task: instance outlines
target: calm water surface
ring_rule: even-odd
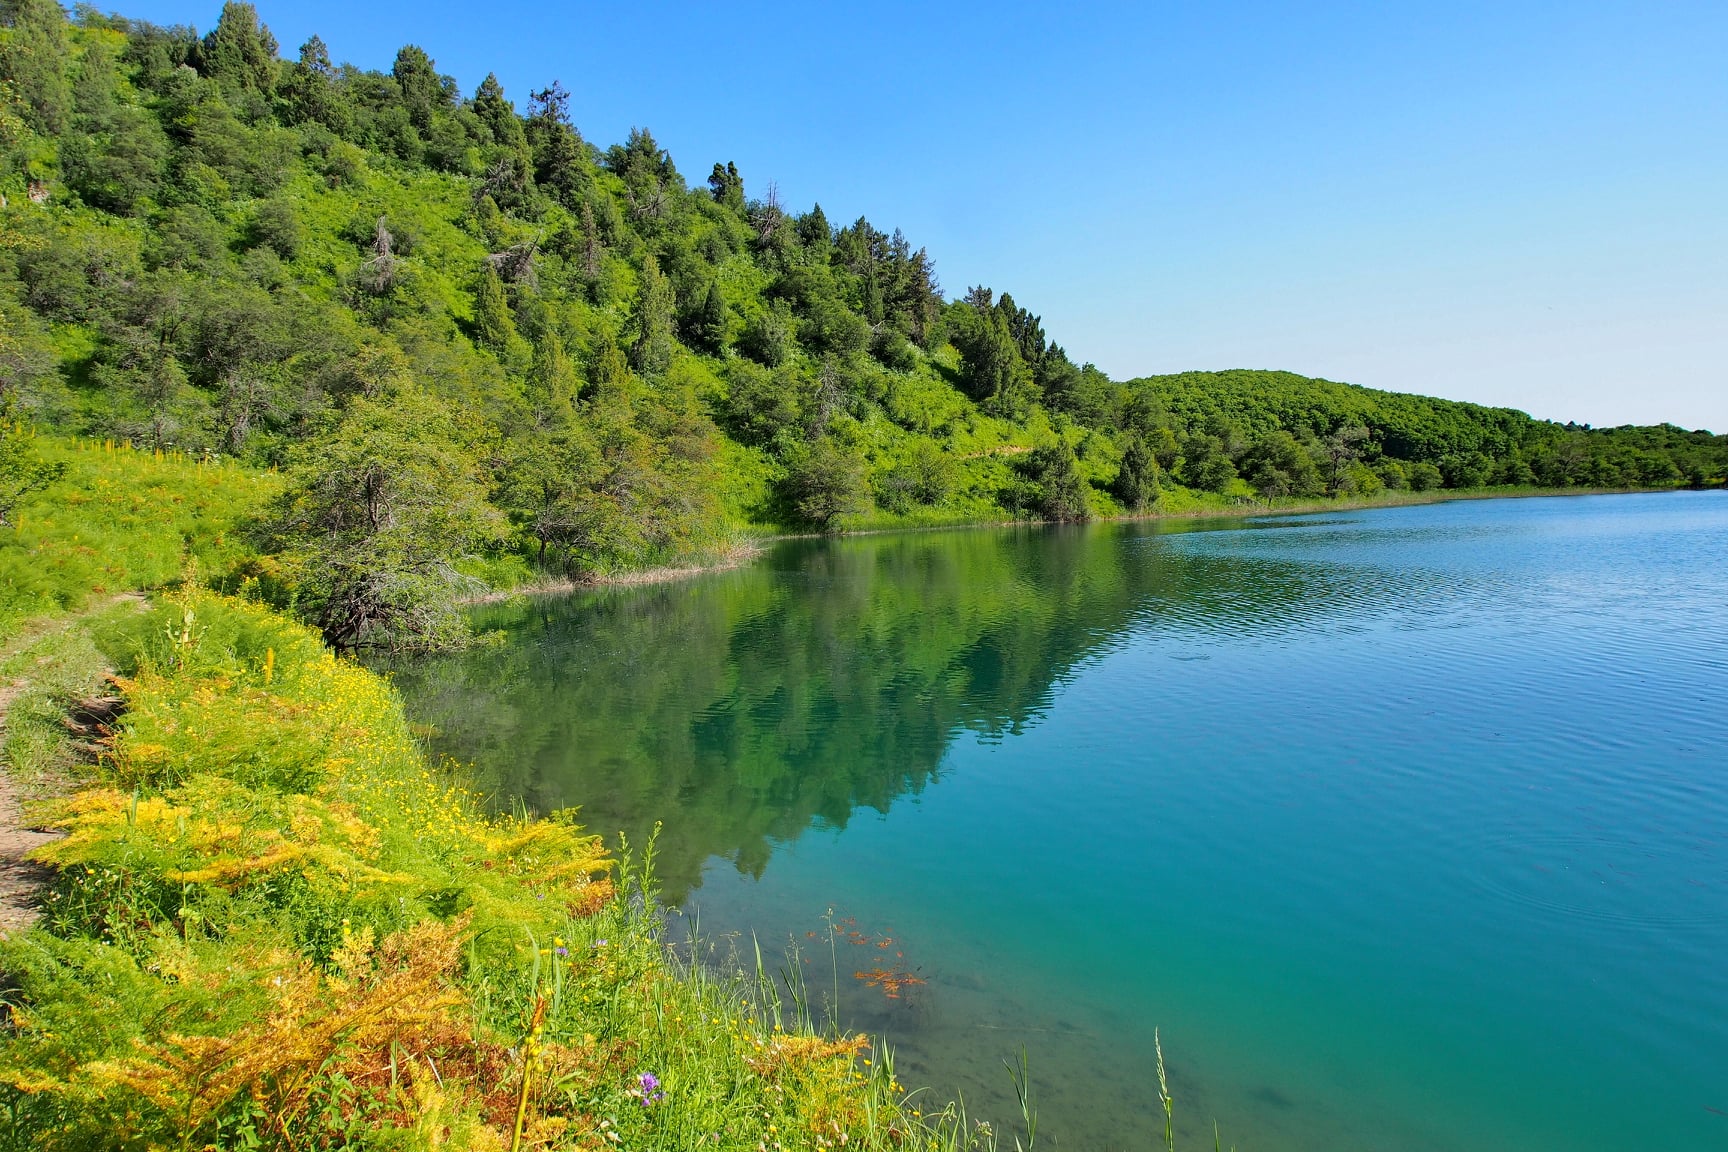
[[[1212,1117],[1240,1148],[1269,1150],[1728,1149],[1728,493],[1463,502],[1262,521],[940,533],[786,544],[749,568],[682,583],[490,609],[481,618],[503,644],[398,672],[399,683],[440,750],[475,763],[499,794],[541,809],[580,803],[592,829],[641,836],[662,819],[667,895],[714,933],[804,943],[813,984],[833,982],[827,949],[808,949],[830,908],[850,934],[838,945],[843,1014],[897,1044],[903,1079],[1007,1121],[1005,1058],[1027,1046],[1044,1137],[1063,1147],[1150,1147],[1158,1127],[1150,1040],[1161,1028],[1183,1138],[1209,1147]],[[881,968],[925,979],[891,1000],[851,974]]]

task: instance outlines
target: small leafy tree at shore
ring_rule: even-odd
[[[1141,436],[1131,432],[1126,438],[1113,491],[1126,508],[1132,511],[1140,511],[1157,499],[1159,493],[1158,462]]]
[[[429,649],[459,643],[467,629],[456,602],[461,581],[449,562],[502,530],[501,518],[489,504],[476,464],[459,445],[447,410],[430,398],[408,390],[387,400],[357,400],[333,434],[313,443],[299,458],[274,527],[297,576],[302,605],[332,645],[342,651],[360,648]]]
[[[1082,521],[1090,517],[1085,481],[1079,474],[1074,451],[1065,440],[1058,439],[1035,450],[1030,454],[1028,467],[1035,478],[1038,494],[1036,508],[1042,518],[1059,522]]]
[[[791,462],[786,482],[786,493],[797,516],[806,522],[827,531],[835,529],[841,516],[861,511],[865,505],[864,467],[857,455],[838,444],[830,437],[824,437],[799,449]]]

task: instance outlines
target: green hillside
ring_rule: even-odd
[[[1521,414],[1256,371],[1115,381],[1073,359],[1011,295],[976,286],[950,300],[929,254],[897,231],[787,205],[722,161],[692,183],[646,129],[604,148],[583,138],[562,87],[507,95],[492,76],[466,95],[420,47],[403,47],[386,73],[338,63],[316,37],[285,58],[251,6],[228,3],[208,34],[59,8],[53,0],[5,0],[0,25],[0,393],[9,416],[47,430],[280,470],[285,490],[257,523],[276,587],[338,644],[436,644],[462,627],[449,605],[463,587],[522,578],[528,569],[587,574],[673,561],[720,547],[740,531],[849,528],[1029,517],[1063,520],[1244,502],[1373,495],[1378,489],[1517,485],[1626,487],[1716,483],[1728,469],[1728,439],[1669,428],[1596,430],[1539,422]]]

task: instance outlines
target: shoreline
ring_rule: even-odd
[[[1157,510],[1067,522],[1042,519],[960,520],[942,523],[874,526],[827,532],[773,532],[756,534],[746,531],[711,560],[573,577],[544,578],[513,588],[490,591],[459,600],[463,606],[474,607],[530,597],[556,596],[609,587],[635,587],[667,583],[737,569],[760,557],[772,544],[797,540],[835,539],[896,534],[1040,526],[1074,526],[1213,519],[1247,519],[1285,515],[1296,516],[1491,499],[1554,498],[1722,490],[1662,487],[1658,488],[1545,488],[1443,489],[1420,493],[1404,491],[1393,497],[1300,500],[1287,503],[1248,502],[1234,507],[1203,507]]]
[[[662,566],[591,575],[580,578],[564,577],[541,579],[509,589],[496,590],[460,599],[459,603],[465,606],[476,606],[504,602],[515,598],[564,595],[579,591],[608,587],[628,587],[667,583],[741,567],[755,559],[764,551],[766,544],[794,537],[746,537],[727,545],[712,560],[682,565]]]

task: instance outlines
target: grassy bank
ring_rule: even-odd
[[[0,944],[7,1010],[0,1060],[0,1148],[721,1146],[904,1146],[959,1139],[956,1117],[931,1127],[903,1106],[891,1070],[855,1037],[817,1034],[762,981],[681,968],[662,950],[647,857],[617,859],[563,814],[540,820],[486,817],[452,771],[426,762],[386,682],[326,652],[314,634],[256,605],[189,589],[144,610],[122,605],[40,640],[29,652],[64,671],[62,690],[86,691],[98,661],[115,665],[125,712],[93,765],[42,747],[38,724],[28,753],[8,747],[9,760],[65,761],[79,786],[36,812],[67,835],[37,854],[55,870],[37,927]]]
[[[1031,1135],[1032,1106],[1002,1131],[909,1094],[895,1079],[890,1054],[833,1027],[803,988],[756,969],[702,967],[665,948],[648,844],[611,852],[567,814],[501,817],[484,812],[456,765],[430,763],[388,682],[329,651],[314,632],[260,603],[199,588],[196,571],[224,579],[256,568],[237,531],[271,493],[274,477],[106,445],[41,442],[40,451],[68,464],[67,476],[24,506],[21,527],[0,545],[13,594],[0,631],[6,789],[26,796],[27,823],[63,833],[32,855],[45,868],[34,927],[0,938],[0,1149],[617,1148],[994,1148]]]

